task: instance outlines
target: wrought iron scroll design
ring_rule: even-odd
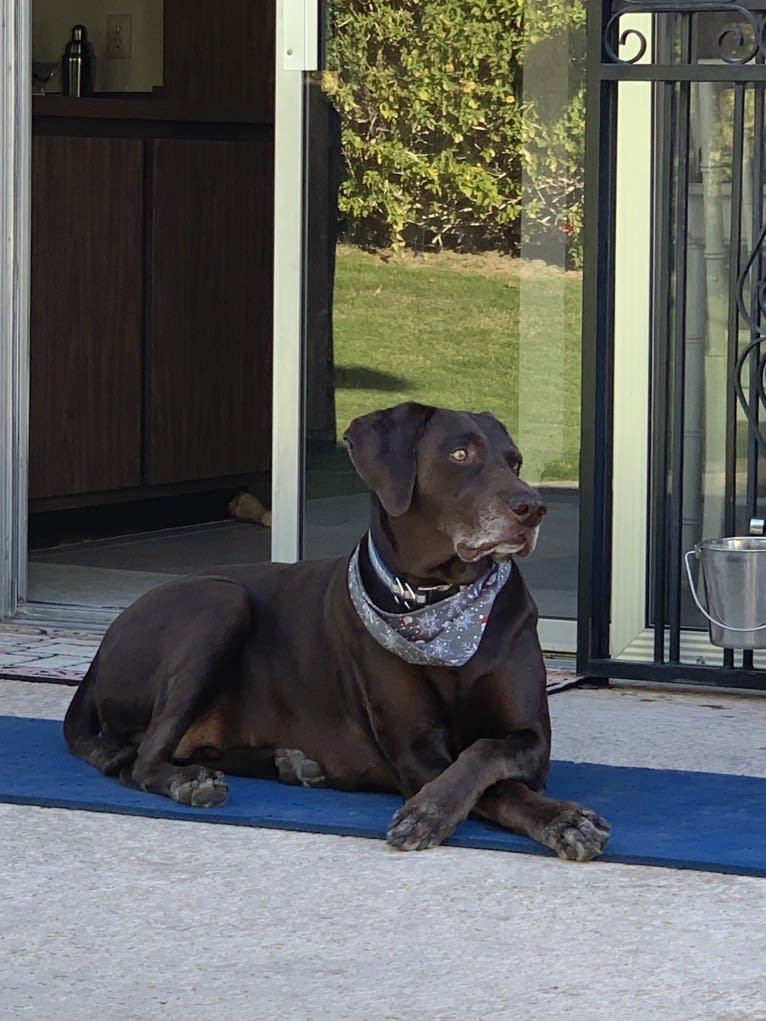
[[[712,56],[729,65],[745,65],[753,61],[766,60],[766,10],[746,7],[734,0],[659,0],[621,0],[615,6],[604,30],[604,50],[609,60],[617,64],[630,65],[640,62],[648,50],[648,42],[642,31],[632,26],[620,31],[619,21],[622,16],[630,14],[669,14],[689,17],[723,13],[731,17],[731,22],[720,27],[715,38],[715,49]],[[637,49],[628,56],[620,56],[619,50],[630,45]]]
[[[766,312],[766,276],[762,271],[759,279],[753,281],[750,276],[757,264],[763,270],[763,247],[766,240],[766,223],[762,228],[754,246],[737,280],[737,306],[740,317],[750,330],[751,339],[738,355],[733,372],[733,382],[738,401],[748,422],[751,432],[764,456],[766,456],[766,434],[759,418],[759,406],[766,414]],[[752,296],[752,304],[749,308],[745,295],[747,289]],[[745,377],[748,367],[750,371],[748,381]],[[748,398],[748,390],[756,399]]]

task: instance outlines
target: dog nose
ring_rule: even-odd
[[[519,496],[511,501],[511,509],[515,516],[520,519],[523,524],[533,527],[537,525],[547,511],[546,507],[539,498],[527,496]]]

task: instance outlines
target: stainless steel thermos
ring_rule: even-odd
[[[88,40],[87,29],[83,24],[73,26],[70,40],[66,45],[62,59],[62,95],[76,97],[92,95],[93,85],[94,61],[92,47]]]

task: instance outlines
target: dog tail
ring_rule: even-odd
[[[102,725],[96,702],[94,689],[98,668],[98,656],[97,652],[68,707],[63,724],[63,735],[71,752],[107,775],[115,775],[135,760],[136,748],[135,744],[118,741],[102,733]]]

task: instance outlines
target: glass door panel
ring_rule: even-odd
[[[522,567],[544,618],[555,621],[543,642],[559,652],[574,648],[577,576],[581,276],[580,269],[583,122],[584,8],[577,4],[553,30],[537,31],[545,16],[540,5],[530,5],[521,28],[516,4],[471,5],[407,0],[391,4],[365,0],[337,0],[324,11],[328,31],[322,69],[303,76],[304,154],[304,449],[302,554],[312,558],[348,552],[366,530],[368,498],[347,457],[342,436],[353,417],[408,400],[474,411],[489,410],[504,422],[525,454],[524,478],[540,487],[549,509],[536,552]]]

